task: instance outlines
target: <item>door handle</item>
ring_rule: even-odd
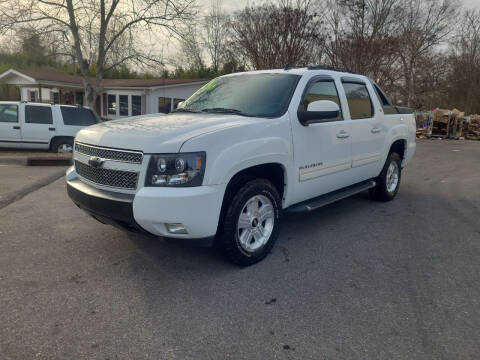
[[[373,134],[381,132],[381,129],[376,127],[371,129],[371,133],[373,133]]]
[[[336,137],[339,138],[348,138],[349,136],[349,135],[346,131],[342,130],[340,132],[336,134]]]
[[[22,128],[19,126],[12,126],[14,127],[12,128],[17,130]]]
[[[49,131],[55,131],[55,128],[51,127],[50,126]]]

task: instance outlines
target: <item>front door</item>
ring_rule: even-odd
[[[338,118],[328,121],[315,123],[304,126],[299,122],[296,114],[290,114],[297,119],[292,120],[293,132],[294,154],[294,163],[296,174],[296,186],[295,195],[292,203],[303,201],[349,185],[348,173],[351,167],[350,136],[351,129],[348,122],[343,121],[343,112],[341,111]],[[322,76],[313,78],[309,83],[300,103],[300,107],[306,109],[309,103],[318,100],[329,100],[338,104],[342,108],[335,83],[332,78]]]
[[[17,147],[21,145],[22,138],[21,133],[21,128],[19,120],[19,108],[17,104],[2,103],[0,106],[0,147]]]

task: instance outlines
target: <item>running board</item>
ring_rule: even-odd
[[[374,187],[376,186],[376,182],[372,180],[368,180],[342,189],[337,190],[327,194],[296,204],[291,206],[284,211],[289,212],[309,212],[332,203],[337,201],[351,196]]]

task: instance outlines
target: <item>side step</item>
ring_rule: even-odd
[[[372,180],[368,180],[363,182],[341,189],[320,196],[291,206],[284,211],[289,212],[309,212],[337,201],[351,196],[374,187],[376,186],[376,182]]]

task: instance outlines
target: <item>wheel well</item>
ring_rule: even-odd
[[[406,142],[405,140],[396,140],[391,146],[389,153],[396,152],[400,156],[403,161],[404,158]]]
[[[55,136],[50,140],[50,144],[49,148],[52,149],[53,146],[57,140],[66,140],[66,139],[74,141],[74,137],[66,136]]]
[[[281,200],[283,198],[285,183],[285,175],[283,165],[276,163],[268,163],[255,166],[242,170],[233,176],[229,182],[226,189],[222,205],[221,217],[225,213],[225,209],[239,188],[249,181],[256,178],[263,178],[269,180],[274,185],[278,192]]]

